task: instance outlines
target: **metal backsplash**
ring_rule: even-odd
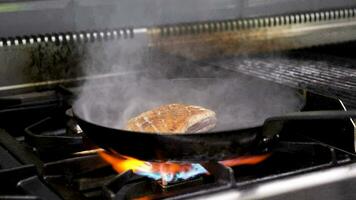
[[[150,52],[152,48],[192,59],[205,59],[228,54],[251,52],[263,50],[279,50],[292,49],[330,43],[356,40],[356,9],[352,8],[356,2],[349,0],[335,2],[330,0],[318,1],[275,0],[263,1],[256,0],[236,1],[229,0],[219,1],[198,0],[181,3],[176,0],[155,0],[138,3],[134,1],[95,1],[91,0],[49,1],[9,1],[0,3],[0,42],[0,72],[2,76],[0,80],[0,89],[4,90],[17,85],[60,82],[64,80],[74,79],[91,75],[137,70],[133,67],[146,62],[141,59],[147,59],[146,52]],[[328,10],[324,9],[343,7],[345,9]],[[147,27],[140,30],[133,27]],[[168,25],[155,27],[164,24]]]
[[[330,10],[334,9],[356,7],[356,2],[353,0],[250,0],[192,0],[188,1],[176,0],[100,0],[41,0],[31,1],[19,0],[13,1],[8,0],[4,1],[0,1],[0,37],[13,37],[25,35],[33,35],[60,32],[73,32],[90,30],[111,29],[121,27],[136,27],[136,28],[169,24],[185,23],[207,21],[213,21],[245,18],[291,14],[305,12],[314,12],[322,10]]]

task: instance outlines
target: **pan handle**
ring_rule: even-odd
[[[278,133],[279,133],[282,128],[284,123],[289,121],[308,120],[322,120],[343,119],[349,119],[353,117],[355,117],[356,119],[356,110],[352,110],[350,111],[306,111],[291,113],[281,116],[271,117],[265,120],[263,127],[263,136],[267,139],[271,138]]]

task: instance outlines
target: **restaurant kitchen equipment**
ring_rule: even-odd
[[[356,195],[353,191],[355,176],[355,123],[352,118],[356,104],[356,72],[354,56],[356,33],[356,4],[352,1],[257,1],[159,1],[49,1],[0,1],[0,70],[2,77],[0,81],[0,199],[164,199],[208,198],[235,199],[331,199],[340,198],[353,199]],[[127,132],[121,130],[127,119],[163,103],[174,103],[176,100],[209,105],[217,112],[218,126],[210,133],[173,135]]]

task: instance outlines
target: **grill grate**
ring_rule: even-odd
[[[212,62],[212,64],[221,67],[264,79],[295,87],[306,89],[322,94],[335,96],[343,100],[346,105],[351,108],[356,108],[356,63],[353,61],[336,57],[319,55],[307,55],[303,53],[292,53],[292,54],[261,56],[244,56],[219,59]]]

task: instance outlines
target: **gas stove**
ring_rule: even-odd
[[[333,120],[324,119],[287,121],[278,135],[277,142],[260,154],[232,158],[228,160],[185,163],[150,162],[125,155],[113,154],[97,146],[77,123],[71,109],[83,86],[88,80],[93,81],[99,90],[112,80],[122,77],[136,79],[146,75],[150,78],[201,77],[231,77],[236,73],[277,83],[300,90],[306,104],[302,111],[348,110],[356,107],[356,66],[354,53],[356,48],[356,3],[352,0],[335,1],[330,0],[319,1],[279,0],[203,1],[154,0],[150,1],[130,0],[113,1],[73,0],[60,1],[48,0],[5,0],[0,3],[0,199],[66,199],[220,199],[356,199],[354,188],[356,177],[356,125],[352,118]],[[161,172],[174,167],[173,181]],[[267,137],[261,138],[263,145],[269,141]],[[160,173],[152,172],[151,168],[158,168]],[[264,97],[258,104],[265,104]]]
[[[1,105],[0,116],[1,121],[0,138],[0,199],[165,199],[208,198],[275,199],[282,197],[286,199],[294,199],[302,196],[293,196],[291,191],[298,191],[306,187],[309,191],[329,182],[344,181],[354,176],[356,156],[353,152],[353,136],[356,130],[352,120],[323,120],[290,122],[282,131],[279,142],[271,153],[262,157],[241,157],[228,161],[199,163],[206,171],[190,178],[172,183],[164,183],[130,169],[118,173],[108,161],[98,154],[104,150],[98,148],[85,135],[72,117],[71,112],[71,105],[78,90],[77,86],[60,85],[50,89],[5,96],[0,101]],[[305,110],[345,110],[346,108],[340,100],[305,91],[307,98]],[[288,192],[289,196],[283,196],[282,192]],[[333,192],[341,192],[334,188]]]

